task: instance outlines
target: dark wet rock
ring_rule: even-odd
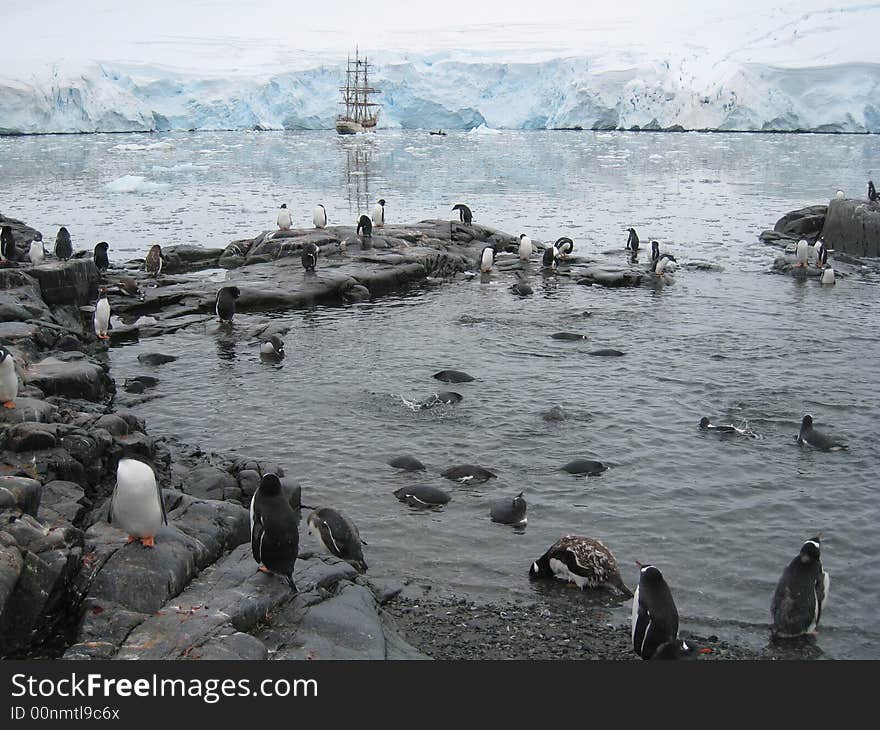
[[[253,496],[261,481],[261,474],[255,469],[243,469],[238,472],[236,477],[243,496],[249,500]]]
[[[38,281],[43,300],[50,306],[61,305],[71,305],[80,306],[88,304],[93,301],[100,279],[99,273],[92,259],[72,259],[68,261],[47,260],[41,266],[29,268],[28,273]]]
[[[797,239],[807,237],[814,237],[822,231],[828,209],[826,205],[816,205],[789,212],[777,221],[774,227],[774,231],[784,236]]]
[[[623,269],[613,270],[595,267],[590,267],[583,271],[581,277],[576,283],[583,285],[598,285],[613,288],[639,286],[649,282],[646,272],[635,269]]]
[[[600,474],[609,468],[600,461],[582,459],[578,459],[569,462],[561,468],[571,474],[592,476]]]
[[[40,499],[39,518],[43,523],[50,526],[62,523],[78,524],[84,516],[87,508],[84,490],[80,485],[73,482],[54,480],[43,485]]]
[[[470,382],[474,380],[474,377],[462,371],[454,370],[441,370],[433,375],[434,378],[443,382],[456,383]]]
[[[24,562],[21,552],[13,538],[7,533],[0,532],[0,616],[1,618],[8,601],[14,590],[19,578]]]
[[[408,455],[403,455],[394,458],[387,462],[390,466],[407,471],[421,471],[426,469],[425,465],[415,457]]]
[[[827,247],[838,253],[844,253],[858,257],[880,257],[880,204],[850,199],[832,199],[829,204],[822,234]]]
[[[143,353],[138,356],[138,361],[145,365],[157,366],[171,362],[176,361],[179,357],[160,353]]]
[[[448,493],[434,486],[425,484],[419,484],[406,487],[404,487],[394,491],[393,493],[400,501],[404,502],[413,507],[428,507],[440,505],[448,503],[451,498]]]
[[[127,379],[123,386],[123,390],[128,393],[136,394],[140,394],[145,392],[146,388],[140,381]]]
[[[621,351],[615,349],[607,348],[597,350],[588,352],[588,354],[592,356],[609,357],[617,357],[625,355],[625,353]]]
[[[123,418],[115,414],[106,414],[95,420],[94,427],[102,429],[115,436],[124,436],[128,435],[130,428],[128,422]]]
[[[0,409],[0,423],[47,422],[52,421],[57,411],[55,406],[41,399],[22,397],[15,398],[16,409]]]
[[[587,336],[575,333],[567,332],[559,332],[551,334],[551,338],[559,340],[579,341],[588,340]]]
[[[356,303],[370,300],[371,296],[370,290],[361,284],[353,284],[353,285],[343,290],[342,295],[344,301],[348,303]]]
[[[556,405],[541,414],[544,421],[551,422],[556,422],[563,421],[568,417],[562,407]]]
[[[48,357],[27,369],[24,374],[25,383],[35,385],[48,395],[56,395],[71,398],[80,398],[91,401],[99,401],[116,390],[113,382],[102,367],[86,359],[70,359],[65,361],[58,357]],[[68,355],[77,355],[80,353],[64,353]]]
[[[184,484],[184,490],[187,494],[204,499],[223,499],[224,491],[238,488],[238,484],[235,478],[225,470],[211,466],[202,466],[193,470]]]
[[[217,248],[207,248],[199,246],[182,245],[163,247],[163,253],[165,260],[163,267],[163,274],[172,274],[214,267],[218,266],[219,259],[224,250]]]
[[[42,487],[39,481],[31,478],[16,476],[0,476],[0,510],[9,509],[19,510],[33,517],[37,517],[41,501]]]
[[[450,467],[440,474],[447,479],[461,481],[486,481],[492,478],[496,478],[498,476],[490,471],[479,466],[466,464]]]
[[[3,442],[6,449],[17,452],[35,451],[54,448],[58,441],[56,424],[33,422],[23,422],[8,428],[3,435]]]
[[[37,337],[40,331],[39,326],[31,322],[15,321],[0,321],[0,341],[9,344],[14,343],[22,339],[28,339]]]

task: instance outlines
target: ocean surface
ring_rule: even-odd
[[[822,531],[823,561],[832,582],[818,637],[803,646],[804,656],[880,659],[876,604],[880,596],[878,466],[880,278],[875,267],[853,269],[832,288],[768,272],[777,251],[756,238],[788,210],[828,201],[838,189],[859,198],[880,168],[880,138],[872,136],[554,132],[448,133],[382,131],[368,138],[342,139],[331,132],[60,136],[0,139],[0,211],[41,229],[50,245],[59,225],[66,225],[79,249],[107,239],[114,263],[144,255],[150,243],[218,246],[271,229],[282,201],[294,211],[295,225],[310,226],[313,205],[323,202],[332,223],[351,223],[382,196],[389,223],[451,217],[454,203],[470,204],[476,221],[544,241],[567,235],[575,241],[575,255],[621,263],[628,226],[635,226],[645,247],[655,238],[682,263],[701,261],[718,265],[706,271],[683,267],[662,290],[583,287],[563,268],[557,277],[543,277],[536,260],[528,271],[535,294],[519,299],[509,291],[513,273],[426,283],[373,302],[289,312],[237,315],[231,335],[209,325],[110,350],[115,380],[146,372],[137,354],[157,350],[182,357],[158,370],[157,399],[136,408],[152,435],[173,435],[209,450],[278,462],[303,484],[304,503],[340,508],[360,526],[371,576],[412,581],[484,600],[537,600],[558,611],[570,600],[600,601],[612,622],[628,621],[629,603],[529,583],[528,568],[558,537],[568,533],[599,537],[613,550],[631,587],[637,583],[636,560],[656,563],[672,587],[685,629],[756,647],[768,644],[770,600],[777,580],[804,540]],[[291,326],[281,365],[263,364],[248,329],[272,316]],[[442,511],[416,511],[395,500],[392,491],[417,480],[444,487],[453,499]],[[804,413],[851,446],[845,453],[802,450],[793,441]],[[522,491],[528,503],[528,527],[519,531],[489,522],[490,501]],[[460,485],[439,477],[443,469],[461,463],[478,463],[499,475],[485,484]],[[730,439],[698,430],[703,416],[750,427],[760,439]],[[463,394],[459,405],[419,411],[407,404],[442,388]],[[574,458],[600,459],[611,467],[599,477],[573,477],[558,468]],[[399,473],[384,462],[407,452],[429,466],[421,476]],[[444,367],[466,370],[476,381],[446,386],[430,376]],[[548,424],[540,414],[558,404],[568,420]],[[619,358],[589,357],[587,351],[609,347],[626,352]],[[589,341],[555,341],[557,331],[584,333]],[[302,549],[314,547],[302,526]]]

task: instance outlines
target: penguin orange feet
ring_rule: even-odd
[[[261,572],[266,574],[270,574],[271,572],[269,569],[262,565],[258,567],[258,572]]]
[[[141,543],[146,547],[152,548],[155,547],[155,537],[153,536],[141,538]]]
[[[130,543],[138,541],[139,538],[135,537],[136,536],[129,535],[127,539],[126,544],[130,544]]]
[[[102,340],[108,340],[110,339],[109,335],[105,334],[98,334],[98,338]]]
[[[15,402],[11,400],[3,403],[3,406],[8,409],[15,409],[16,407]]]

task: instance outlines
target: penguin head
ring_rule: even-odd
[[[652,258],[659,258],[659,243],[656,241],[652,241],[651,244]]]
[[[109,244],[105,241],[101,241],[95,245],[95,250],[96,252],[100,251],[107,252],[109,248]]]
[[[263,475],[259,488],[262,494],[269,496],[278,496],[281,492],[281,485],[279,477],[275,474],[270,472]]]
[[[287,208],[286,203],[285,203],[280,206],[282,210]]]
[[[268,341],[273,347],[277,355],[282,356],[284,355],[284,343],[278,335],[271,335],[268,339]]]
[[[234,287],[229,287],[227,288],[231,296],[235,299],[239,298],[240,294],[240,291],[238,287],[232,286]]]
[[[11,362],[13,359],[11,353],[4,348],[5,347],[0,346],[0,363],[3,363],[8,357]]]
[[[802,429],[807,429],[812,428],[813,424],[813,420],[811,415],[808,414],[803,417],[802,422]]]
[[[379,199],[378,202],[380,205],[384,207],[386,203],[385,199]]]
[[[799,558],[802,563],[808,563],[820,560],[820,536],[817,536],[805,542],[800,549]]]
[[[161,246],[158,244],[153,244],[151,247],[150,252],[155,254],[161,256],[162,251],[161,250]]]
[[[512,507],[515,509],[521,509],[526,506],[526,502],[523,496],[523,492],[520,492],[512,501]]]
[[[710,419],[706,416],[702,417],[699,423],[699,427],[704,430],[708,428],[710,424]]]
[[[663,581],[663,576],[660,570],[651,564],[645,564],[637,563],[640,568],[640,582],[644,581],[647,583],[654,583]]]

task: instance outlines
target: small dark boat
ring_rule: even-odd
[[[430,135],[441,136],[446,136],[447,133],[445,132],[441,129],[440,129],[436,131],[429,131]]]

